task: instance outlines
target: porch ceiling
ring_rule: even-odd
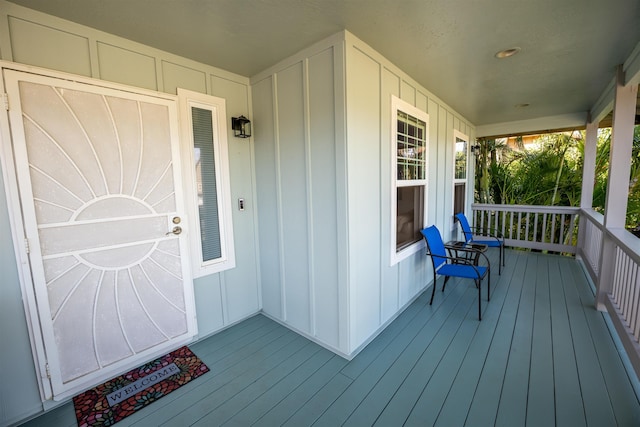
[[[440,0],[112,0],[10,0],[14,3],[92,27],[245,76],[252,76],[305,47],[345,28],[369,44],[476,125],[506,122],[588,111],[614,76],[615,67],[626,59],[640,39],[640,0],[585,1],[581,0],[492,1]],[[495,52],[516,46],[522,49],[517,56],[500,60],[494,57]],[[531,105],[525,108],[516,106],[526,103]]]

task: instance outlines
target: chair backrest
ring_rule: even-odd
[[[463,213],[458,213],[455,215],[462,229],[463,233],[465,237],[465,241],[468,243],[472,240],[473,234],[470,227],[469,223],[466,217]]]
[[[446,250],[440,233],[436,226],[433,225],[421,230],[421,233],[425,239],[429,253],[431,256],[434,270],[438,270],[440,266],[446,263],[446,258],[441,258],[446,256]]]

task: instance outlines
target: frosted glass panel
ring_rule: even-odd
[[[218,212],[217,185],[213,132],[212,112],[209,110],[192,107],[192,114],[196,171],[196,179],[198,194],[198,199],[203,261],[209,261],[221,257],[220,225]]]

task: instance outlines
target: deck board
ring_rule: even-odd
[[[521,253],[515,252],[507,265],[507,270],[513,266],[514,270],[505,301],[493,334],[492,339],[483,369],[481,374],[469,409],[466,414],[465,425],[476,426],[493,426],[497,415],[502,389],[507,367],[513,334],[524,283],[522,279],[525,274],[528,259]]]
[[[531,348],[533,329],[535,293],[537,266],[537,257],[529,257],[527,261],[524,278],[523,288],[518,306],[518,311],[510,347],[508,360],[496,420],[496,426],[525,425],[526,417],[526,406],[528,394],[529,376],[529,370],[531,362]]]
[[[553,370],[555,390],[555,398],[556,420],[558,425],[568,425],[577,427],[586,425],[585,411],[580,391],[580,381],[576,364],[575,353],[572,340],[566,338],[571,336],[571,331],[565,296],[562,288],[558,286],[550,286],[551,303],[553,359],[554,363]],[[561,277],[561,267],[558,258],[554,257],[549,260],[549,277]]]
[[[616,418],[616,422],[620,425],[631,425],[640,426],[640,408],[635,404],[637,401],[627,373],[624,369],[620,355],[616,349],[611,334],[602,318],[602,314],[595,311],[592,297],[588,287],[579,285],[585,280],[584,274],[575,263],[567,264],[566,270],[571,272],[574,278],[573,283],[578,292],[583,303],[583,309],[593,340],[596,352],[607,388],[607,392]]]
[[[321,366],[301,383],[299,386],[284,396],[281,400],[271,407],[265,407],[269,410],[262,415],[262,411],[257,410],[249,406],[235,418],[230,421],[229,425],[234,425],[243,426],[256,424],[268,426],[276,425],[282,425],[291,415],[295,413],[313,397],[318,391],[324,385],[328,382],[328,378],[332,378],[339,374],[339,372],[348,362],[339,356],[333,355],[327,363]],[[256,415],[260,417],[255,419]]]
[[[201,387],[198,393],[190,398],[196,401],[180,412],[166,416],[164,423],[157,423],[156,425],[186,426],[194,424],[205,414],[223,404],[243,390],[248,386],[261,379],[266,373],[291,359],[295,360],[294,355],[300,351],[302,346],[312,344],[302,337],[295,335],[291,337],[286,336],[287,339],[279,339],[276,348],[270,349],[268,356],[261,358],[258,364],[248,364],[240,369],[232,369],[219,377],[224,377],[224,381],[209,381],[210,387]],[[223,386],[218,386],[217,382],[224,382]]]
[[[565,283],[564,289],[571,328],[571,334],[575,351],[577,368],[580,381],[580,388],[585,410],[585,417],[589,425],[616,425],[614,413],[610,403],[604,379],[591,334],[584,308],[602,316],[593,309],[593,299],[589,307],[585,307],[579,293],[580,283],[576,283],[573,273],[568,269],[561,269],[562,282]]]
[[[555,414],[554,392],[555,386],[553,372],[554,363],[553,359],[551,305],[549,279],[549,257],[538,257],[536,271],[536,283],[534,303],[534,312],[531,349],[531,360],[527,401],[527,416],[526,421],[527,425],[553,425]]]
[[[483,321],[477,322],[477,292],[472,281],[452,280],[443,294],[440,277],[433,305],[429,305],[431,289],[427,290],[350,362],[259,314],[190,346],[212,371],[118,423],[118,426],[299,426],[401,426],[490,426],[539,425],[552,426],[640,426],[640,405],[630,378],[602,314],[594,309],[593,293],[578,263],[571,258],[509,250],[502,275],[493,274],[491,302],[486,302],[486,287],[482,297]],[[25,424],[29,426],[74,426],[75,418],[69,402]],[[497,263],[497,251],[490,251],[492,263]]]
[[[464,425],[470,410],[483,369],[492,368],[496,361],[488,357],[490,348],[496,336],[495,332],[503,311],[508,309],[508,305],[512,303],[509,297],[518,286],[508,286],[514,277],[515,267],[519,260],[515,260],[503,269],[502,276],[494,276],[495,282],[494,291],[490,302],[485,309],[482,321],[479,325],[476,333],[462,362],[443,405],[438,414],[435,424],[443,427]]]
[[[377,382],[370,390],[366,396],[348,418],[346,423],[354,425],[371,425],[377,418],[410,371],[419,359],[424,351],[425,344],[432,341],[437,331],[435,327],[438,323],[437,317],[447,313],[449,309],[441,310],[439,305],[443,303],[439,301],[432,306],[425,307],[422,313],[414,318],[415,323],[405,330],[392,344],[392,362]],[[459,291],[450,296],[450,300],[444,303],[443,307],[452,304],[456,304],[461,292]],[[350,395],[344,398],[349,399]]]
[[[445,301],[457,302],[453,310],[444,310],[447,306],[443,304],[441,310],[437,310],[435,317],[423,331],[422,335],[417,342],[423,349],[422,353],[418,350],[419,357],[404,378],[402,383],[376,421],[376,425],[384,426],[395,425],[402,425],[407,419],[443,355],[450,340],[451,331],[455,331],[468,311],[475,308],[474,298],[477,294],[476,289],[465,288],[461,286],[450,286],[447,291],[451,294],[455,292],[461,293],[461,297],[454,300],[450,295]]]
[[[198,419],[196,423],[185,423],[189,425],[207,426],[218,423],[225,423],[231,418],[269,390],[275,387],[285,379],[291,381],[295,381],[292,376],[293,373],[297,368],[310,360],[322,350],[314,343],[308,342],[289,357],[282,358],[280,363],[268,371],[258,379],[225,401],[221,405],[214,409],[213,405],[209,406],[210,411],[204,416]],[[242,380],[241,387],[246,386],[246,381]],[[328,356],[325,354],[325,361]]]

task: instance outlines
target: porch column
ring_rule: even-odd
[[[597,285],[596,305],[599,311],[606,311],[604,303],[607,295],[611,292],[614,278],[615,258],[615,246],[608,236],[607,230],[625,227],[633,138],[637,94],[638,88],[636,84],[624,85],[624,75],[622,66],[618,66],[614,99],[611,145],[604,219],[603,247],[602,247],[599,272],[600,273]]]
[[[584,148],[582,182],[580,206],[581,210],[591,209],[593,205],[593,196],[595,177],[598,125],[597,121],[592,122],[590,118],[586,126],[586,132]],[[584,257],[584,248],[587,242],[585,242],[586,224],[585,220],[581,218],[578,232],[577,251],[576,255],[579,257]]]
[[[597,145],[597,136],[599,123],[596,121],[587,123],[586,130],[586,135],[584,148],[581,199],[580,207],[583,209],[590,209],[593,205],[593,197],[595,178],[596,157]]]

